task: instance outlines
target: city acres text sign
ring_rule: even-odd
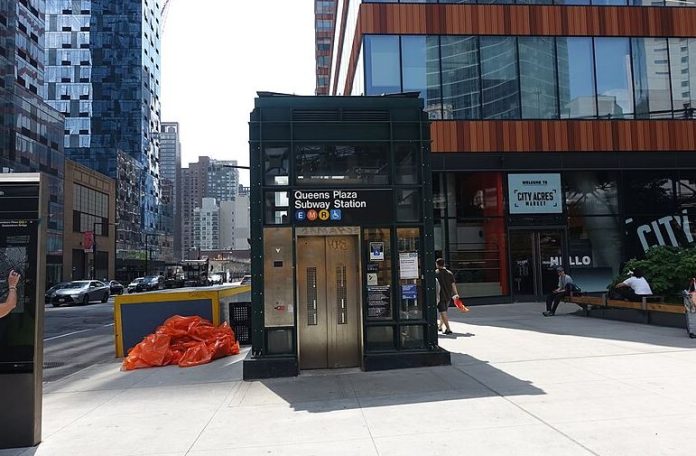
[[[296,190],[291,193],[292,199],[293,219],[296,224],[360,225],[365,224],[385,224],[393,222],[393,206],[392,191],[386,189],[366,190],[362,189],[350,190]]]
[[[557,214],[562,213],[562,191],[560,174],[556,173],[549,173],[545,174],[508,174],[508,185],[509,207],[510,214]]]

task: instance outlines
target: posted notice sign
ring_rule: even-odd
[[[557,214],[562,213],[562,195],[561,178],[559,173],[547,173],[545,174],[508,174],[508,185],[509,207],[510,214]]]

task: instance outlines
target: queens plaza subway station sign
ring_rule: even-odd
[[[384,189],[372,190],[336,190],[295,190],[292,194],[293,219],[297,224],[351,225],[389,223],[393,221],[393,210],[392,191]]]

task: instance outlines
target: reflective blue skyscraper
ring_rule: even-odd
[[[160,81],[160,54],[161,0],[48,0],[46,6],[46,76],[45,91],[48,102],[65,115],[64,145],[66,157],[114,178],[118,178],[118,155],[120,151],[131,157],[142,166],[142,176],[131,176],[132,180],[142,182],[140,206],[141,226],[136,228],[142,233],[155,231],[158,224],[160,192],[159,179]],[[138,243],[131,234],[119,233],[119,241]],[[119,181],[119,187],[132,184]]]
[[[61,141],[63,126],[63,117],[43,101],[44,81],[44,16],[45,0],[31,0],[11,1],[1,0],[0,5],[0,173],[15,172],[41,172],[45,174],[50,193],[46,243],[47,261],[47,283],[54,283],[61,280],[63,247],[63,215],[64,205],[63,190],[64,160]]]

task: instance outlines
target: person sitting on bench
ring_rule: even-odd
[[[547,317],[554,316],[560,302],[572,289],[573,280],[570,275],[566,274],[562,267],[558,267],[556,270],[558,275],[558,284],[557,288],[547,295],[546,302],[546,311],[542,314]]]
[[[619,298],[631,301],[641,302],[643,297],[653,295],[652,291],[641,269],[636,268],[630,277],[624,281],[617,284],[615,288],[615,291]]]

